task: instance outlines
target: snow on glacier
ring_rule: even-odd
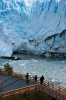
[[[62,52],[66,52],[66,35],[66,31],[65,31],[64,30],[66,30],[66,4],[66,0],[0,0],[0,40],[2,40],[5,45],[9,45],[9,49],[5,46],[6,47],[6,51],[8,51],[8,53],[4,52],[4,45],[3,47],[0,43],[1,48],[0,49],[0,56],[7,56],[9,53],[10,50],[10,55],[16,50],[25,50],[30,53],[35,54],[41,54],[45,51],[43,50],[50,50],[49,41],[53,44],[51,50],[52,52],[52,48],[59,47],[59,52],[64,51]],[[49,40],[45,41],[47,37],[49,37],[51,36],[53,37]],[[60,34],[64,31],[65,33],[60,37]],[[60,44],[61,40],[64,44],[61,44],[61,47]],[[56,34],[58,35],[55,37],[51,35],[55,35]],[[57,43],[58,38],[60,38],[59,41]],[[65,40],[64,38],[65,36]],[[63,47],[64,45],[64,49]]]
[[[12,54],[12,49],[10,45],[1,40],[0,41],[0,56],[6,56],[6,54],[9,58]],[[3,48],[4,48],[4,49],[3,50]]]

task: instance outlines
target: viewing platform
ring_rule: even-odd
[[[0,75],[0,82],[1,80],[0,85],[0,94],[4,92],[10,91],[13,90],[27,86],[33,85],[35,83],[31,82],[30,81],[27,85],[27,82],[24,80],[19,79],[15,77],[3,75]]]
[[[29,82],[27,85],[26,80],[25,74],[22,74],[14,72],[13,71],[12,75],[6,75],[8,74],[3,71],[1,73],[0,71],[0,95],[3,100],[5,100],[3,99],[9,96],[14,94],[18,95],[19,94],[23,94],[28,92],[32,92],[36,91],[36,90],[48,95],[48,96],[52,96],[51,97],[55,99],[53,100],[66,100],[66,88],[59,86],[53,83],[46,80],[45,79],[42,85],[40,83],[40,78],[39,76],[36,84],[34,81],[34,76],[30,75],[29,76]]]

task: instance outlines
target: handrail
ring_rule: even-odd
[[[2,98],[5,98],[11,95],[16,94],[20,94],[32,91],[36,90],[37,85],[35,84],[30,86],[29,86],[17,89],[6,92],[4,92],[0,94]]]
[[[56,99],[57,100],[66,100],[66,93],[60,91],[60,92],[57,90],[53,90],[53,89],[48,87],[44,85],[37,85],[37,90],[41,91],[41,92],[45,93],[50,96]]]

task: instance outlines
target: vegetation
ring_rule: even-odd
[[[6,100],[52,100],[52,98],[45,94],[41,92],[37,91],[34,91],[36,92],[22,94],[20,95],[13,95],[9,97],[6,98]]]
[[[5,65],[4,63],[4,70],[7,75],[12,75],[13,71],[12,65],[11,67],[9,64],[10,63],[6,63]]]
[[[4,70],[7,71],[12,71],[13,73],[13,68],[8,64],[10,63],[6,63],[5,65],[4,63]]]

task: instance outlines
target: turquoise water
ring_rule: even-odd
[[[35,60],[46,60],[46,61],[66,61],[66,58],[65,57],[63,58],[63,57],[43,57],[44,56],[28,55],[28,54],[14,54],[13,56],[15,56],[22,59],[22,60],[31,60],[31,59],[35,59]],[[11,61],[10,59],[2,59],[2,58],[0,58],[0,66],[3,65],[5,62],[8,62]],[[12,61],[13,61],[13,60]]]
[[[2,59],[0,57],[0,65],[2,68],[5,62],[9,62],[10,64],[13,68],[15,72],[18,72],[26,74],[27,72],[33,75],[37,75],[36,74],[39,76],[44,75],[45,79],[56,83],[62,86],[66,87],[66,58],[52,57],[49,58],[40,56],[31,55],[21,54],[18,54],[13,56],[16,56],[22,59],[23,60],[16,60],[18,61],[14,60]]]
[[[28,54],[30,55],[26,54],[14,54],[14,56],[16,56],[24,60],[36,59],[39,60],[39,59],[43,60],[44,59],[48,61],[49,60],[50,61],[54,60],[55,61],[56,60],[61,61],[65,60],[63,61],[66,61],[66,58],[64,57],[46,57],[33,55]]]

